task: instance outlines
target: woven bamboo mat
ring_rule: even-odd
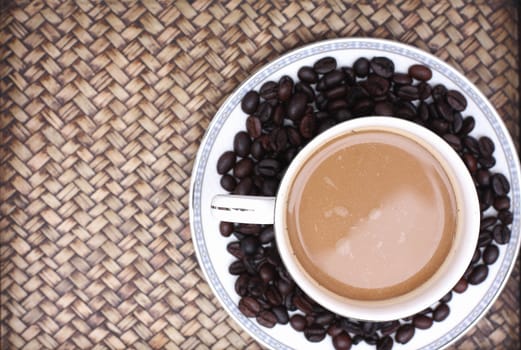
[[[491,101],[505,121],[515,140],[519,140],[519,86],[517,10],[511,1],[475,1],[489,5],[471,5],[464,0],[370,1],[350,7],[336,0],[327,5],[307,2],[292,5],[258,1],[217,3],[176,1],[175,4],[153,0],[135,3],[112,0],[103,5],[82,1],[5,2],[0,19],[1,75],[0,155],[1,349],[121,349],[125,348],[206,349],[253,349],[260,348],[225,312],[212,294],[197,264],[188,226],[188,192],[191,170],[201,137],[218,107],[237,85],[258,68],[291,49],[324,38],[362,36],[391,38],[420,47],[440,57],[467,75]],[[505,290],[484,318],[451,349],[516,349],[519,343],[519,264]]]

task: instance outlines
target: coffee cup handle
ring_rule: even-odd
[[[211,204],[211,211],[213,216],[220,221],[255,224],[274,224],[275,197],[240,195],[217,195],[213,197]]]

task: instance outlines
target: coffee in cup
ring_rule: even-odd
[[[295,257],[312,279],[334,293],[351,299],[364,300],[382,300],[399,296],[417,288],[431,277],[447,257],[453,242],[457,224],[456,201],[450,178],[436,157],[422,145],[410,138],[396,132],[376,130],[367,130],[336,137],[315,150],[298,170],[290,186],[285,220],[287,233]]]

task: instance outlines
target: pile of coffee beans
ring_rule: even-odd
[[[222,154],[217,162],[217,170],[221,177],[221,186],[232,194],[274,196],[287,167],[298,152],[315,136],[338,123],[351,119],[372,115],[391,116],[412,121],[424,126],[441,136],[461,157],[473,178],[479,197],[481,213],[481,223],[478,245],[471,263],[461,279],[447,295],[426,310],[406,318],[389,322],[369,322],[345,318],[322,307],[297,286],[283,264],[278,253],[272,225],[237,224],[226,222],[220,222],[220,232],[223,236],[236,238],[227,244],[227,251],[237,259],[229,267],[230,274],[237,276],[234,289],[240,297],[239,309],[245,316],[253,318],[264,327],[288,324],[311,342],[319,342],[329,336],[335,349],[344,350],[362,341],[374,345],[379,350],[390,350],[395,342],[406,344],[414,335],[416,329],[429,329],[434,323],[444,321],[450,313],[449,303],[453,293],[463,293],[471,285],[478,285],[487,278],[490,265],[497,261],[499,254],[498,246],[509,243],[513,216],[510,207],[510,181],[502,174],[494,171],[494,143],[488,136],[471,136],[476,120],[471,116],[463,116],[468,102],[463,94],[439,84],[433,85],[429,83],[433,73],[429,67],[422,65],[411,65],[407,72],[396,72],[393,61],[385,57],[358,58],[351,67],[339,67],[334,57],[323,57],[311,66],[302,66],[297,73],[297,81],[286,75],[276,81],[267,81],[256,91],[249,91],[242,100],[241,108],[247,116],[244,130],[237,133],[233,141],[233,149]]]

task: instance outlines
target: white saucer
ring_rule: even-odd
[[[514,216],[511,239],[508,245],[500,246],[500,255],[498,261],[490,267],[488,278],[481,285],[471,286],[462,294],[455,293],[449,304],[452,312],[444,322],[436,323],[429,330],[416,330],[416,334],[407,345],[394,344],[393,349],[439,349],[447,346],[465,333],[484,315],[499,295],[513,269],[521,241],[520,232],[520,193],[521,173],[515,148],[507,129],[491,104],[475,86],[453,68],[430,54],[404,44],[378,39],[353,38],[329,40],[312,44],[288,53],[262,68],[236,89],[220,108],[209,126],[201,145],[193,168],[190,198],[190,221],[194,245],[200,265],[212,290],[227,311],[248,333],[265,346],[272,349],[334,349],[329,337],[319,343],[311,343],[288,325],[278,325],[271,329],[260,326],[257,322],[242,315],[237,306],[240,297],[234,291],[235,276],[229,275],[228,266],[234,259],[226,250],[226,244],[233,239],[220,236],[217,220],[210,215],[210,200],[216,194],[225,192],[219,185],[220,178],[216,170],[217,159],[224,151],[232,149],[233,138],[236,132],[245,129],[246,115],[241,111],[240,102],[245,93],[253,89],[258,90],[264,81],[271,80],[277,81],[283,75],[288,75],[296,79],[298,69],[304,65],[311,65],[320,58],[327,56],[336,57],[339,66],[350,66],[358,57],[386,56],[394,61],[397,72],[406,72],[410,65],[420,63],[429,66],[433,71],[432,85],[439,83],[463,93],[469,102],[463,116],[472,115],[476,121],[476,126],[471,135],[476,136],[488,135],[496,144],[495,155],[497,162],[492,171],[505,173],[511,184],[511,206]],[[363,342],[351,348],[358,350],[375,348]]]

